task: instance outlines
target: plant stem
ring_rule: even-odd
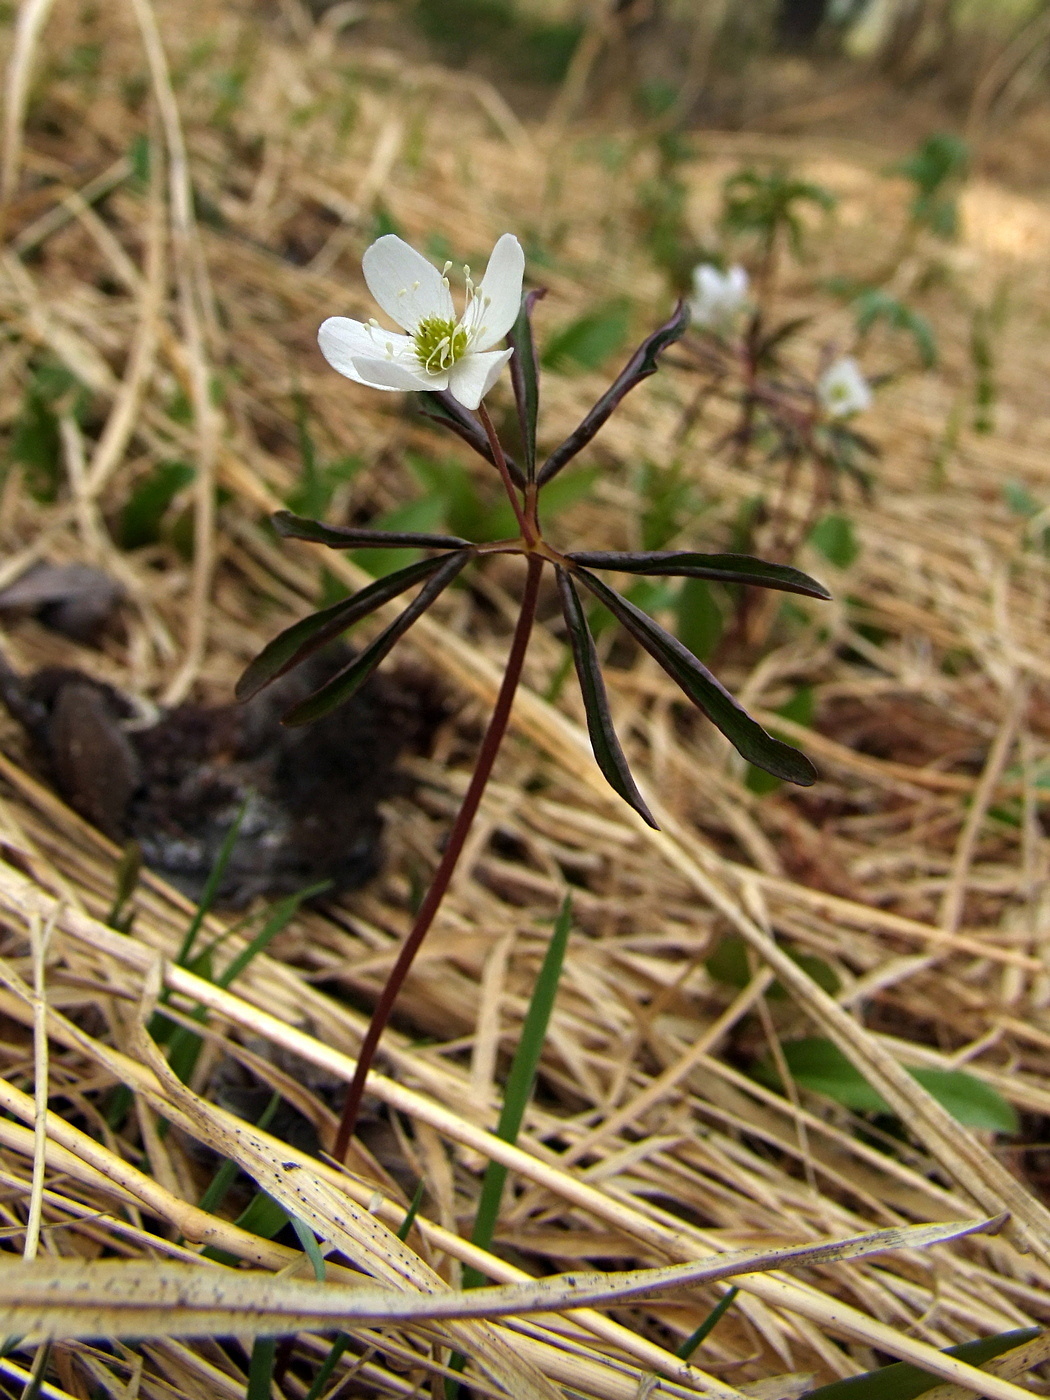
[[[526,650],[535,617],[543,559],[531,553],[518,618],[500,690],[476,760],[474,770],[440,862],[411,929],[384,986],[361,1045],[354,1077],[348,1090],[333,1151],[335,1159],[344,1160],[356,1122],[369,1069],[401,987],[447,891],[486,786],[508,724],[513,701],[521,675]]]
[[[518,492],[510,475],[503,449],[490,416],[482,401],[477,410],[479,419],[486,433],[493,456],[512,506],[524,539],[532,546],[538,542],[538,532],[522,507]],[[533,516],[535,511],[533,494]]]

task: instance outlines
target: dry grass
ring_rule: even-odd
[[[35,781],[11,724],[0,757],[0,904],[4,911],[2,1214],[12,1249],[57,1258],[191,1259],[205,1242],[269,1271],[302,1258],[195,1207],[211,1169],[191,1139],[234,1157],[279,1196],[287,1160],[310,1166],[315,1229],[380,1281],[428,1293],[472,1263],[500,1284],[577,1267],[638,1267],[838,1238],[881,1227],[1012,1212],[1006,1232],[928,1250],[742,1277],[740,1297],[690,1368],[672,1355],[723,1291],[711,1284],[669,1301],[497,1322],[360,1328],[342,1366],[351,1392],[409,1396],[448,1360],[439,1343],[468,1345],[484,1370],[477,1392],[631,1397],[654,1372],[667,1393],[790,1395],[797,1371],[827,1378],[1046,1318],[1050,1262],[1041,1144],[1050,1114],[1050,934],[1041,790],[1050,757],[1047,559],[1002,499],[1009,480],[1046,500],[1050,204],[981,182],[966,195],[967,238],[950,254],[951,280],[930,296],[944,361],[883,391],[874,430],[884,449],[874,505],[855,510],[862,553],[822,606],[725,677],[761,716],[805,681],[816,689],[816,729],[792,731],[823,769],[816,789],[756,797],[709,727],[681,721],[669,684],[644,658],[611,657],[612,704],[663,832],[645,830],[606,789],[589,755],[576,697],[542,700],[564,652],[556,631],[536,635],[510,740],[449,901],[407,987],[374,1084],[377,1124],[346,1176],[244,1126],[208,1098],[218,1069],[232,1058],[279,1091],[331,1142],[330,1084],[348,1078],[365,1020],[350,1003],[375,994],[409,920],[410,881],[432,863],[499,673],[517,576],[496,570],[419,623],[408,642],[457,702],[432,758],[415,762],[418,796],[392,804],[385,875],[331,910],[304,912],[229,994],[164,963],[174,1008],[211,1007],[206,1051],[189,1094],[149,1061],[142,1027],[156,952],[174,954],[189,914],[183,898],[147,875],[131,939],[105,929],[118,852]],[[607,297],[628,295],[639,333],[665,313],[666,293],[631,230],[633,192],[651,157],[624,132],[526,130],[487,85],[366,48],[289,2],[266,24],[229,5],[133,5],[93,17],[63,0],[26,6],[4,37],[18,80],[7,83],[5,251],[0,256],[0,424],[15,422],[34,363],[48,353],[92,391],[91,431],[62,416],[65,480],[54,503],[40,505],[13,466],[0,489],[4,581],[40,557],[101,563],[128,588],[127,637],[91,652],[22,622],[2,642],[20,670],[61,661],[152,699],[225,698],[245,661],[318,596],[321,563],[348,584],[363,577],[347,560],[272,540],[262,522],[297,482],[293,394],[305,394],[321,454],[359,453],[366,465],[350,489],[355,509],[387,510],[414,488],[400,460],[407,445],[455,456],[391,402],[331,375],[315,350],[315,325],[333,311],[366,312],[358,265],[380,207],[420,246],[435,235],[472,263],[504,228],[552,251],[540,335]],[[878,177],[886,152],[816,140],[710,135],[691,174],[695,226],[703,232],[723,175],[748,155],[784,154],[843,195],[839,223],[784,297],[805,307],[815,274],[864,266],[904,194]],[[673,457],[690,381],[671,369],[637,392],[592,449],[603,470],[593,495],[557,522],[566,544],[629,548],[641,461]],[[44,1395],[243,1395],[238,1353],[209,1342],[151,1341],[136,1349],[58,1342]],[[764,1048],[803,1033],[831,1036],[908,1124],[911,1142],[888,1152],[828,1101],[765,1089],[739,1068]],[[535,1102],[518,1149],[492,1138],[503,1069],[567,881],[577,918]],[[121,553],[108,528],[137,480],[172,456],[194,462],[195,549],[189,564],[167,546]],[[1023,1114],[1022,1147],[959,1129],[900,1065],[967,1066]],[[969,316],[1006,278],[1013,308],[999,341],[1000,404],[992,436],[970,431]],[[691,442],[685,460],[710,503],[695,538],[715,540],[757,484],[709,451],[717,420]],[[495,1258],[464,1242],[486,1158],[513,1168]],[[601,375],[549,375],[544,384],[542,439],[555,443],[601,388]],[[738,995],[709,976],[703,960],[728,932],[748,941],[753,977]],[[391,1245],[413,1176],[426,1180],[424,1209],[404,1251]],[[829,997],[783,952],[786,945],[832,964],[842,989]],[[119,1136],[104,1121],[105,1092],[129,1084],[135,1108]],[[142,132],[164,156],[143,185],[126,158]],[[811,362],[844,325],[829,312],[808,331]],[[44,1123],[32,1096],[35,1057],[58,1109]],[[304,1335],[296,1356],[320,1363],[325,1345]],[[979,1390],[983,1382],[959,1363],[941,1372]],[[0,1359],[8,1386],[25,1378],[14,1359]],[[766,999],[774,974],[791,999]],[[306,1394],[297,1364],[285,1393]],[[983,1393],[1022,1394],[1005,1378]]]

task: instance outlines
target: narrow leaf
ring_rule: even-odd
[[[350,1345],[353,1339],[349,1334],[341,1332],[337,1336],[327,1356],[319,1369],[309,1390],[305,1396],[305,1400],[318,1400],[341,1357]]]
[[[390,626],[386,629],[345,668],[312,695],[292,708],[282,719],[283,723],[290,726],[305,724],[323,716],[352,696],[368,678],[401,637],[433,602],[463,568],[471,556],[467,551],[459,551],[441,559],[438,567],[416,597]]]
[[[340,635],[351,626],[412,586],[438,571],[448,561],[448,555],[423,559],[385,576],[350,596],[297,622],[274,638],[245,670],[237,684],[235,694],[239,700],[247,700],[264,687]],[[464,551],[453,556],[465,560],[467,556]]]
[[[615,381],[589,412],[580,424],[550,455],[537,478],[541,486],[551,479],[591,441],[628,392],[644,379],[657,371],[659,353],[684,335],[689,323],[689,314],[685,302],[679,302],[671,318],[648,337],[636,351]]]
[[[495,465],[495,460],[486,434],[479,421],[470,413],[447,390],[440,393],[425,393],[418,396],[421,415],[450,429],[490,464]],[[525,485],[524,475],[512,458],[505,454],[508,471],[513,481],[521,488]]]
[[[804,1400],[912,1400],[942,1383],[940,1378],[908,1362],[896,1362],[862,1374],[828,1384],[808,1392]],[[976,1367],[1032,1340],[1041,1333],[1038,1327],[1012,1330],[945,1349],[943,1353]]]
[[[504,1091],[504,1102],[496,1132],[501,1141],[516,1143],[535,1081],[559,983],[572,922],[571,897],[567,895],[562,904],[542,966],[534,987]],[[472,1233],[472,1242],[486,1249],[490,1246],[498,1216],[508,1168],[495,1161],[490,1161],[486,1169]],[[480,1287],[485,1281],[480,1271],[469,1267],[464,1270],[463,1283],[465,1288]]]
[[[271,1336],[261,1336],[256,1338],[251,1355],[246,1393],[246,1400],[272,1400],[273,1386],[273,1375],[276,1357],[276,1338]]]
[[[531,312],[536,302],[546,295],[546,288],[540,288],[529,292],[523,297],[518,317],[506,339],[514,351],[510,364],[511,374],[523,442],[526,480],[530,482],[535,479],[536,450],[536,432],[538,411],[539,373],[531,321]]]
[[[333,526],[283,510],[275,513],[271,518],[276,532],[284,538],[294,538],[323,544],[338,549],[355,549],[360,547],[393,548],[408,547],[442,549],[455,549],[470,545],[469,541],[453,536],[413,532],[392,532],[388,530]]]
[[[681,1359],[687,1361],[708,1336],[732,1304],[739,1292],[739,1288],[732,1284],[723,1296],[700,1325],[695,1330],[676,1350],[675,1355]]]
[[[689,697],[712,721],[749,762],[788,781],[804,786],[810,786],[816,779],[816,770],[804,754],[770,735],[746,712],[705,666],[675,638],[624,597],[607,586],[593,574],[581,569],[578,576],[648,652],[653,656]]]
[[[1003,1226],[1005,1215],[989,1219],[894,1227],[842,1239],[774,1248],[735,1250],[685,1264],[618,1272],[580,1271],[481,1289],[428,1291],[363,1282],[347,1285],[284,1278],[255,1270],[217,1271],[175,1261],[115,1260],[86,1261],[47,1256],[28,1264],[16,1259],[0,1267],[0,1332],[36,1340],[111,1337],[223,1335],[266,1336],[352,1325],[359,1327],[436,1320],[478,1319],[599,1306],[622,1306],[631,1301],[654,1298],[668,1290],[760,1272],[866,1258],[889,1250],[923,1248]],[[942,1359],[934,1349],[928,1349],[932,1369]],[[940,1371],[948,1379],[958,1379],[953,1367]]]
[[[594,641],[575,587],[568,573],[562,568],[556,569],[563,610],[586,713],[588,730],[595,758],[601,771],[612,788],[654,829],[658,827],[635,783],[612,722],[604,680]]]
[[[792,1077],[800,1087],[824,1094],[854,1111],[889,1113],[891,1108],[863,1075],[833,1042],[823,1037],[805,1037],[783,1044],[784,1058]],[[1009,1134],[1018,1130],[1017,1115],[1012,1107],[996,1090],[979,1078],[962,1070],[951,1070],[934,1067],[907,1067],[909,1073],[963,1125],[987,1131]],[[770,1064],[767,1077],[778,1080],[779,1076]]]
[[[290,1215],[290,1223],[311,1264],[316,1282],[323,1284],[326,1280],[326,1268],[324,1258],[313,1230],[296,1216]]]
[[[612,551],[573,552],[566,557],[585,567],[652,576],[681,576],[707,579],[728,583],[744,583],[801,594],[825,600],[832,596],[825,587],[803,572],[790,566],[773,564],[744,554],[711,554],[671,551],[655,551],[636,553],[624,553]]]

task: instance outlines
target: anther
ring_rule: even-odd
[[[442,269],[442,277],[446,278],[448,273],[453,265],[452,260],[446,260]]]

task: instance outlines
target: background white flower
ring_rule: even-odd
[[[749,283],[747,272],[741,265],[734,265],[724,273],[712,264],[702,263],[693,270],[694,294],[689,303],[692,322],[696,327],[717,332],[728,332],[746,306]]]
[[[497,241],[480,284],[475,286],[466,268],[467,304],[457,322],[447,276],[449,265],[441,272],[399,237],[385,234],[367,249],[361,262],[366,282],[379,307],[408,334],[387,331],[373,319],[367,325],[345,317],[330,317],[321,325],[318,338],[323,355],[334,369],[359,383],[383,390],[436,391],[448,389],[465,408],[476,410],[497,379],[513,351],[492,349],[512,327],[519,313],[525,257],[516,237],[508,232]]]
[[[817,385],[818,398],[825,411],[832,417],[845,417],[857,412],[864,411],[871,407],[873,400],[872,390],[855,359],[849,355],[840,358],[830,365],[819,378]]]

